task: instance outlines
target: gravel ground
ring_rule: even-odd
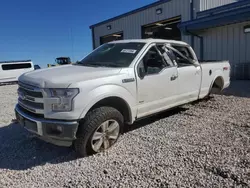
[[[194,103],[172,111],[163,113],[154,117],[143,120],[128,128],[125,134],[121,136],[117,144],[107,152],[86,158],[76,159],[75,154],[71,149],[50,145],[39,140],[20,128],[18,124],[12,124],[10,120],[14,118],[13,108],[16,102],[16,86],[0,86],[0,187],[16,187],[20,188],[35,187],[250,187],[250,100],[249,95],[227,89],[227,95],[213,96],[210,100]],[[232,85],[240,91],[245,91],[250,87],[250,82],[246,82],[240,89],[238,84]],[[236,96],[230,96],[231,92]]]

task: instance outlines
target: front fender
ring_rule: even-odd
[[[135,110],[136,102],[136,98],[134,94],[130,92],[125,88],[118,85],[104,85],[91,90],[86,97],[86,92],[83,97],[79,96],[82,98],[88,99],[88,101],[85,101],[84,109],[83,109],[79,118],[80,119],[84,118],[90,109],[98,102],[106,98],[111,97],[118,97],[124,100],[127,104],[129,108],[131,113],[132,119],[135,117],[136,113],[136,108]]]

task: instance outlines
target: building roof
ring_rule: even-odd
[[[126,16],[128,16],[132,14],[134,14],[138,12],[142,11],[155,6],[162,4],[166,2],[170,1],[172,0],[159,0],[155,2],[150,4],[134,10],[128,12],[115,17],[109,19],[95,24],[90,26],[90,29],[92,29],[92,28],[103,24],[108,23],[110,22]]]
[[[136,39],[122,40],[118,40],[110,42],[108,43],[126,43],[131,42],[146,43],[169,43],[183,45],[188,45],[188,44],[182,41],[173,40],[157,39],[150,38],[148,39]]]
[[[196,31],[204,29],[226,25],[250,20],[250,0],[241,0],[241,1],[219,7],[205,11],[204,11],[197,13],[198,19],[193,20],[185,22],[182,22],[179,26],[179,28],[185,32],[192,31]]]

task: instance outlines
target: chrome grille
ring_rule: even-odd
[[[19,85],[19,90],[24,92],[29,96],[33,97],[42,98],[43,97],[41,92],[33,91],[30,90],[23,87]]]
[[[19,98],[18,99],[18,103],[20,106],[26,110],[36,114],[44,114],[44,113],[43,94],[41,89],[38,88],[21,82],[19,82],[18,85],[19,85],[18,90],[18,94]]]

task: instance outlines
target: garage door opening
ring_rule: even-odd
[[[113,41],[119,40],[123,40],[123,32],[118,32],[120,33],[115,33],[108,35],[100,37],[100,43],[101,45],[105,43],[107,43]]]
[[[142,27],[142,37],[143,39],[150,38],[162,39],[175,40],[181,40],[181,32],[177,26],[181,21],[181,17],[176,17],[166,20],[165,20],[147,25],[143,26]]]

